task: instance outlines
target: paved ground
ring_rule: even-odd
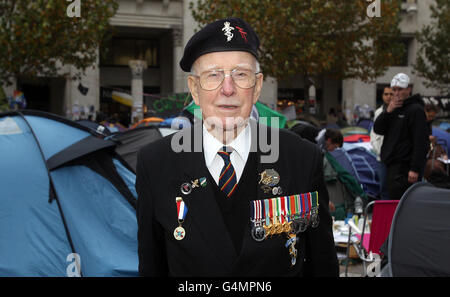
[[[363,266],[362,262],[358,262],[356,263],[349,263],[349,265],[347,271],[347,277],[361,277],[363,274]],[[346,277],[345,274],[345,265],[340,265],[340,277]]]
[[[359,277],[363,276],[364,270],[363,264],[361,260],[359,259],[350,259],[349,264],[347,270],[347,277]],[[340,277],[346,277],[345,274],[346,267],[345,266],[346,256],[345,252],[341,251],[338,251],[338,258],[340,265],[339,267]]]

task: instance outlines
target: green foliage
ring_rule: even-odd
[[[450,94],[450,0],[436,0],[436,5],[430,5],[433,20],[430,25],[424,26],[417,36],[418,40],[421,44],[414,68],[418,74],[426,79],[425,86],[440,89],[445,94]]]
[[[264,0],[229,0],[225,1],[211,0],[198,0],[190,3],[193,17],[201,26],[217,19],[229,16],[241,17],[254,27],[261,40],[261,50],[260,61],[263,72],[268,75],[281,79],[293,74],[300,74],[306,77],[318,75],[326,75],[338,79],[357,78],[367,82],[383,74],[389,65],[393,65],[402,54],[402,50],[397,41],[400,34],[398,27],[400,19],[399,12],[400,6],[398,0],[386,0],[381,2],[381,17],[369,18],[367,12],[368,2],[359,0],[336,1],[318,0],[280,0],[274,1]]]
[[[72,65],[77,69],[71,78],[79,78],[87,68],[93,65],[97,59],[99,44],[104,37],[110,27],[109,20],[116,12],[118,5],[114,0],[81,0],[81,17],[68,17],[67,8],[72,3],[62,0],[0,0],[0,83],[10,84],[12,78],[19,76],[32,78],[38,76],[54,77],[69,74],[61,73],[62,65]]]

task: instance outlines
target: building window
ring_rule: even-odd
[[[124,66],[128,67],[128,61],[137,59],[146,61],[148,67],[159,67],[159,43],[157,40],[147,39],[141,39],[121,38],[115,37],[104,43],[102,47],[101,66]]]
[[[399,41],[400,44],[403,49],[403,53],[394,65],[390,65],[393,66],[402,66],[404,67],[409,66],[409,58],[410,50],[413,40],[413,38],[411,37],[402,37]]]

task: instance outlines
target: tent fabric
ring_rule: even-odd
[[[448,154],[449,152],[450,154],[450,133],[435,127],[432,127],[432,135],[436,137],[441,144],[443,144],[444,148],[446,148]]]
[[[62,165],[75,159],[95,151],[110,147],[117,146],[114,142],[97,138],[93,136],[88,136],[70,146],[49,158],[47,162],[50,170],[54,169]]]
[[[348,150],[346,149],[338,148],[331,152],[331,154],[339,163],[346,170],[355,177],[362,186],[366,194],[373,196],[378,196],[380,192],[380,181],[377,173],[379,164],[375,156],[362,147],[354,146]]]
[[[291,126],[290,130],[297,134],[303,138],[308,140],[313,143],[316,143],[315,139],[317,136],[320,130],[311,124],[307,122],[303,121],[296,121],[295,125]]]
[[[337,178],[354,197],[359,196],[367,200],[367,197],[361,186],[355,177],[347,171],[330,152],[325,152],[325,156],[327,160],[332,166],[332,167],[337,174]],[[351,205],[350,208],[353,208],[353,205]]]
[[[46,167],[33,136],[25,121],[19,117],[0,118],[0,125],[7,120],[15,124],[20,129],[20,133],[12,134],[4,134],[5,129],[0,129],[0,177],[0,276],[34,276],[49,275],[54,276],[65,275],[67,263],[66,258],[72,251],[68,241],[62,220],[56,203],[48,203],[49,197],[49,180]]]
[[[111,133],[104,125],[96,123],[96,122],[88,120],[79,120],[75,122],[94,131],[97,133],[107,136],[111,134]]]
[[[329,152],[342,167],[349,173],[359,182],[360,179],[357,171],[352,162],[352,158],[348,155],[347,151],[341,148],[337,148],[331,152]]]
[[[344,137],[350,135],[356,134],[360,134],[369,135],[369,133],[367,129],[362,127],[356,126],[351,126],[343,128],[340,130]]]
[[[380,182],[379,177],[377,173],[378,171],[379,163],[374,155],[366,150],[365,148],[360,147],[356,147],[346,151],[348,156],[350,156],[352,164],[357,174],[358,180],[362,185],[366,193],[373,196],[378,196],[380,193]]]
[[[369,135],[361,134],[353,134],[344,137],[344,142],[348,142],[352,143],[353,142],[370,142],[370,137]]]
[[[111,139],[121,142],[116,146],[115,150],[128,164],[133,170],[135,172],[136,168],[137,158],[137,153],[140,148],[158,139],[163,138],[157,127],[147,126],[149,127],[141,127],[125,131],[125,132],[115,134]]]
[[[431,184],[423,182],[414,184],[406,191],[401,199],[394,216],[390,232],[388,246],[388,256],[391,276],[450,276],[450,253],[447,252],[450,245],[450,190],[435,187]]]
[[[136,194],[134,189],[135,175],[119,156],[115,154],[112,142],[98,138],[95,142],[104,141],[107,145],[100,144],[96,149],[92,150],[92,142],[86,141],[94,135],[91,130],[66,119],[46,113],[30,111],[20,113],[11,112],[0,115],[0,154],[7,157],[0,158],[0,276],[68,276],[71,265],[72,254],[77,253],[81,261],[81,276],[134,276],[138,275],[137,258],[137,226],[135,210]],[[53,157],[57,157],[62,151],[69,156],[62,163],[48,171],[48,161]],[[70,148],[78,145],[77,154],[69,155]],[[50,200],[51,193],[56,194]]]
[[[116,188],[112,186],[110,182],[90,169],[84,166],[71,166],[55,170],[52,174],[55,186],[74,246],[76,252],[80,255],[81,263],[81,271],[84,276],[137,276],[138,263],[137,252],[137,224],[133,207],[119,194]]]

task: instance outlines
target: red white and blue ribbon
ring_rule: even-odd
[[[186,205],[182,199],[177,199],[176,204],[177,202],[177,209],[178,219],[179,221],[183,221],[187,213],[188,209]]]

